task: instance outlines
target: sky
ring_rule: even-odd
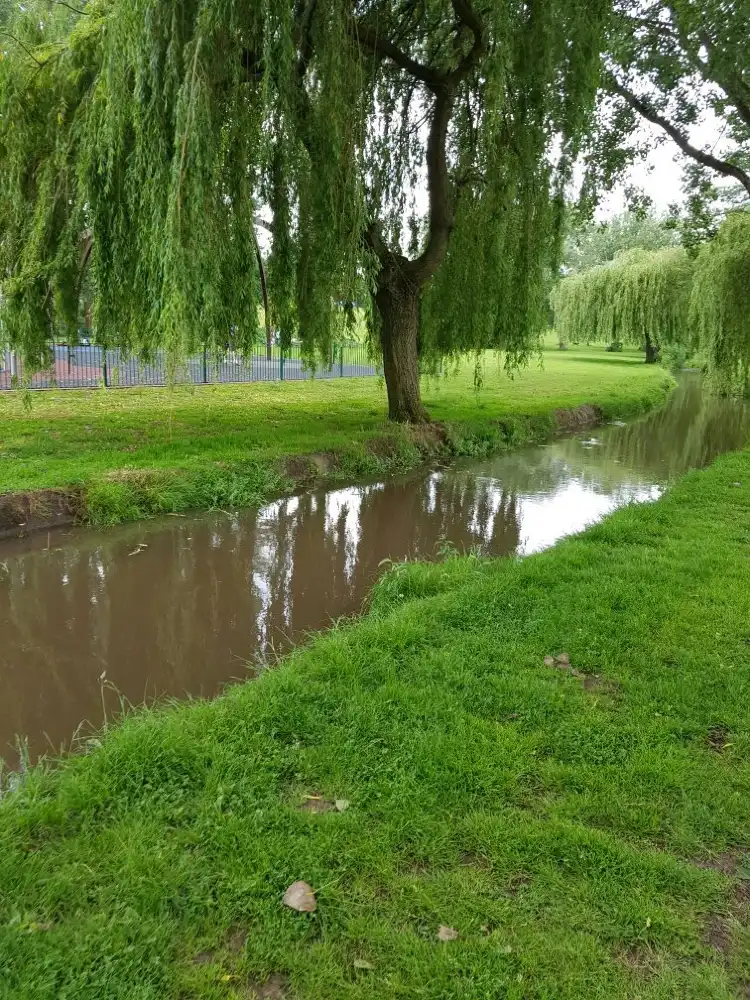
[[[635,164],[629,172],[626,182],[616,187],[600,204],[596,217],[603,221],[625,210],[625,189],[626,183],[640,188],[651,198],[657,214],[666,212],[670,204],[682,201],[682,166],[687,160],[674,143],[656,126],[644,122],[640,127],[640,134],[648,141],[652,148],[646,161]],[[712,151],[721,150],[722,128],[716,117],[708,117],[693,128],[690,133],[690,141],[698,147]],[[718,186],[721,179],[714,177]]]

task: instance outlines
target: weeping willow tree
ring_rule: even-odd
[[[702,249],[697,259],[691,304],[691,320],[702,348],[706,349],[712,371],[728,385],[740,384],[746,387],[750,382],[750,212],[740,211],[727,217],[713,240]]]
[[[563,279],[553,293],[554,323],[559,336],[562,340],[645,345],[647,364],[658,361],[659,346],[684,341],[688,338],[689,305],[693,273],[693,263],[684,248],[667,248],[656,251],[634,250],[620,254],[611,262]]]
[[[284,343],[299,335],[309,359],[329,351],[337,303],[355,300],[364,283],[370,296],[377,344],[382,353],[391,419],[426,420],[420,397],[419,361],[487,347],[504,349],[510,366],[523,363],[545,315],[544,279],[558,256],[562,194],[594,103],[607,0],[143,0],[29,0],[12,4],[0,36],[0,266],[7,335],[31,364],[43,365],[50,336],[61,331],[73,336],[84,264],[92,271],[94,325],[99,342],[146,357],[159,347],[177,359],[201,344],[223,346],[230,332],[234,349],[246,351],[258,335],[258,257],[253,225],[260,215],[272,229],[267,285],[272,320]]]

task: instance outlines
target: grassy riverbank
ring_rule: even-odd
[[[0,393],[0,494],[74,487],[82,489],[81,513],[85,519],[104,524],[135,519],[149,514],[210,507],[241,506],[257,503],[289,482],[323,471],[331,479],[404,471],[437,449],[447,454],[481,454],[551,433],[554,410],[588,404],[600,405],[606,416],[630,416],[661,403],[671,382],[662,369],[646,366],[637,354],[611,355],[598,348],[544,351],[544,368],[535,365],[510,380],[494,357],[488,358],[482,392],[473,392],[473,367],[467,364],[454,377],[425,381],[423,397],[434,419],[446,423],[445,441],[389,426],[385,419],[385,388],[376,378],[149,389],[66,391],[32,394],[30,410],[19,393]],[[290,457],[320,455],[318,463],[295,466]]]
[[[137,714],[105,736],[100,748],[48,775],[36,770],[0,808],[0,997],[18,1000],[240,1000],[250,998],[388,998],[548,1000],[739,1000],[750,989],[750,721],[750,452],[723,457],[709,470],[687,476],[657,504],[625,509],[584,534],[528,559],[488,562],[466,558],[396,569],[378,586],[369,617],[320,638],[253,683],[234,688],[218,701]],[[300,878],[317,890],[317,913],[299,915],[281,904],[283,891]],[[349,801],[346,811],[313,812],[309,795]],[[568,652],[573,670],[544,665],[544,657]],[[438,941],[440,925],[459,932],[457,940]]]

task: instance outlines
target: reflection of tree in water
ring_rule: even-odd
[[[595,430],[589,435],[599,443],[586,448],[580,437],[562,438],[545,447],[528,449],[472,466],[472,472],[501,476],[504,484],[519,496],[555,492],[573,478],[596,494],[619,493],[625,497],[629,488],[655,483],[661,483],[690,469],[707,465],[723,452],[744,446],[750,436],[750,409],[745,403],[702,393],[700,377],[685,376],[665,406],[644,418],[622,427],[607,427]]]
[[[721,453],[744,446],[750,436],[750,408],[741,401],[723,398],[702,391],[700,376],[684,376],[665,407],[636,422],[614,430],[606,437],[603,458],[609,461],[617,459],[625,466],[642,474],[655,473],[662,478],[668,478],[709,464]]]
[[[428,477],[286,498],[255,512],[129,527],[102,534],[80,533],[68,547],[30,552],[7,559],[7,571],[0,572],[1,675],[0,742],[4,744],[16,733],[29,733],[37,750],[43,749],[45,731],[56,746],[69,739],[82,719],[101,723],[101,673],[135,704],[158,695],[211,694],[231,678],[246,675],[247,663],[309,630],[325,627],[332,618],[358,611],[384,560],[435,555],[440,542],[447,537],[460,551],[479,546],[494,552],[515,551],[519,536],[515,499],[490,480],[433,473]],[[109,710],[117,708],[117,697],[110,695]]]
[[[436,555],[441,540],[447,538],[461,551],[479,546],[505,552],[516,550],[519,534],[514,498],[497,490],[497,484],[489,480],[461,480],[434,473],[427,478],[303,495],[268,507],[260,514],[253,571],[253,588],[260,606],[257,627],[257,640],[261,648],[285,634],[296,634],[325,625],[331,618],[357,610],[380,571],[383,560]]]

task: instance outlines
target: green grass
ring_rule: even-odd
[[[655,505],[627,508],[580,536],[528,559],[492,561],[463,558],[397,568],[379,584],[369,616],[316,640],[257,681],[234,687],[218,700],[138,713],[104,735],[100,747],[51,771],[33,770],[0,807],[0,997],[27,1000],[233,1000],[251,997],[459,1000],[740,1000],[750,983],[750,719],[750,453],[740,453],[685,478]],[[316,914],[300,915],[281,906],[282,892],[300,878],[318,890]],[[306,793],[350,800],[348,811],[313,814],[298,809]],[[544,656],[563,651],[589,680],[543,665]],[[443,944],[435,937],[441,924],[458,930],[459,940]],[[283,992],[261,994],[251,986],[272,977]]]
[[[153,389],[71,390],[32,394],[30,410],[21,393],[0,393],[0,494],[51,487],[84,486],[88,519],[105,524],[165,511],[255,503],[284,484],[279,458],[323,452],[336,453],[335,471],[343,477],[399,471],[418,463],[423,453],[409,434],[386,424],[385,387],[377,377],[339,380]],[[493,355],[488,358],[484,386],[478,395],[473,390],[473,367],[467,364],[452,377],[424,381],[424,398],[434,419],[449,423],[449,450],[453,453],[479,453],[549,433],[552,410],[591,402],[600,405],[608,416],[628,416],[662,402],[670,382],[662,369],[645,366],[637,354],[610,355],[597,348],[564,351],[546,350],[541,368],[537,363],[511,381]],[[372,440],[385,438],[388,448],[372,447]]]

